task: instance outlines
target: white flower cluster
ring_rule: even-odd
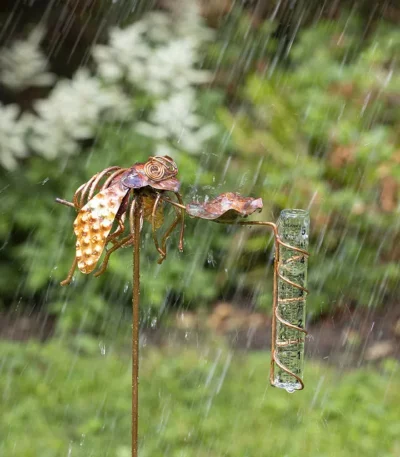
[[[103,86],[98,78],[90,75],[88,71],[82,69],[75,74],[72,80],[60,80],[53,89],[48,98],[37,101],[34,106],[37,116],[31,117],[29,137],[28,135],[29,146],[38,154],[42,155],[48,159],[53,159],[62,154],[73,154],[79,150],[79,141],[89,139],[94,137],[100,121],[115,120],[125,120],[130,111],[129,103],[121,91],[116,87]]]
[[[74,154],[80,150],[80,141],[94,137],[101,122],[120,120],[126,121],[131,113],[131,96],[123,91],[128,87],[129,94],[137,90],[151,96],[154,101],[152,109],[146,121],[138,122],[132,127],[138,132],[155,140],[155,154],[172,154],[176,150],[198,153],[204,150],[205,142],[217,132],[214,124],[208,124],[197,113],[196,85],[209,81],[210,73],[195,68],[200,63],[199,47],[212,36],[210,30],[202,25],[196,12],[193,8],[194,2],[182,2],[192,7],[181,7],[177,20],[165,13],[149,13],[140,21],[124,29],[115,29],[111,32],[109,46],[97,45],[93,51],[96,68],[94,75],[85,70],[78,70],[71,80],[58,80],[46,99],[39,100],[33,105],[35,114],[25,114],[21,117],[17,105],[0,106],[0,164],[9,169],[15,167],[18,158],[24,157],[33,152],[50,160],[62,155]],[[39,29],[35,29],[25,42],[19,41],[0,51],[0,79],[6,85],[20,89],[35,85],[48,85],[54,83],[54,76],[47,72],[47,59],[42,55],[39,46],[44,33]],[[23,57],[28,65],[22,65]]]
[[[47,98],[36,101],[33,107],[36,114],[25,114],[21,116],[19,107],[14,104],[4,106],[0,105],[0,164],[7,169],[13,169],[17,164],[17,159],[28,156],[31,151],[48,159],[53,159],[61,155],[69,155],[79,151],[81,140],[93,138],[101,121],[125,120],[130,112],[130,103],[118,86],[105,86],[99,77],[91,75],[87,70],[78,70],[71,80],[65,79],[57,81]],[[53,75],[46,72],[47,62],[40,50],[39,45],[44,32],[36,28],[25,41],[18,41],[8,49],[0,50],[0,77],[5,85],[8,80],[8,86],[18,89],[34,86],[51,84],[54,80]],[[27,63],[25,68],[21,60],[24,56]],[[10,63],[14,51],[14,66]],[[36,66],[31,64],[36,61]]]
[[[173,19],[166,13],[149,13],[140,21],[135,23],[124,29],[115,28],[111,31],[109,45],[97,45],[93,51],[94,58],[98,66],[98,74],[107,81],[115,83],[123,80],[155,96],[165,96],[174,91],[196,84],[207,82],[210,78],[209,72],[199,70],[194,67],[199,61],[198,49],[205,39],[211,37],[209,29],[196,27],[192,29],[182,26],[181,22],[174,23]],[[201,30],[198,36],[194,34],[194,30]]]
[[[162,100],[156,105],[147,122],[141,122],[137,124],[136,130],[140,133],[158,140],[165,146],[170,143],[180,149],[193,153],[197,153],[201,152],[205,142],[215,135],[217,130],[214,124],[206,124],[201,117],[197,115],[193,112],[193,108],[196,107],[196,94],[193,88],[188,88],[183,91],[172,94],[169,98]]]
[[[44,36],[44,31],[40,26],[32,31],[26,40],[16,40],[9,48],[5,47],[0,52],[0,82],[7,87],[15,91],[20,91],[32,86],[51,86],[55,80],[55,75],[48,72],[48,61],[40,49],[40,44]]]
[[[5,106],[0,103],[0,164],[7,169],[14,169],[17,165],[17,159],[25,157],[27,155],[27,151],[25,143],[26,125],[24,121],[19,119],[20,111],[18,106],[13,104]]]
[[[20,117],[20,111],[18,106],[14,104],[4,106],[0,105],[0,164],[7,169],[13,169],[17,164],[17,159],[28,156],[31,151],[50,160],[62,155],[70,155],[79,151],[79,142],[94,137],[101,121],[125,120],[130,114],[130,104],[124,95],[115,87],[104,87],[99,79],[84,70],[79,70],[71,80],[59,80],[47,98],[39,100],[34,104],[35,114],[25,114]]]
[[[208,82],[211,78],[211,73],[196,68],[200,62],[200,48],[202,44],[213,37],[211,30],[204,26],[200,21],[195,2],[179,2],[180,8],[175,21],[171,15],[157,12],[148,13],[142,20],[124,29],[115,29],[111,32],[109,46],[96,46],[93,52],[98,68],[98,72],[106,81],[114,83],[124,81],[152,96],[155,100],[153,110],[146,122],[138,123],[136,129],[139,133],[159,141],[155,147],[171,152],[171,147],[184,150],[190,153],[200,153],[204,148],[205,142],[216,134],[216,127],[212,124],[207,124],[197,113],[197,101],[195,87],[200,84]]]

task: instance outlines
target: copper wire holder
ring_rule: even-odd
[[[278,321],[283,325],[295,330],[305,335],[308,333],[305,329],[295,325],[285,320],[279,315],[278,308],[278,278],[294,287],[299,289],[308,294],[309,290],[296,283],[293,282],[279,273],[279,270],[282,264],[282,260],[280,258],[279,245],[299,253],[303,256],[309,257],[309,252],[300,248],[293,246],[282,241],[279,236],[277,226],[274,222],[254,221],[238,221],[233,223],[223,222],[219,222],[225,224],[247,226],[259,226],[268,227],[272,229],[274,236],[274,264],[273,287],[273,302],[272,306],[273,310],[272,317],[271,353],[270,376],[270,384],[275,387],[274,383],[275,373],[275,365],[279,366],[280,368],[299,382],[300,386],[299,390],[304,389],[304,383],[302,379],[286,367],[279,359],[277,355],[277,346],[282,347],[292,344],[302,342],[302,339],[294,340],[283,342],[277,344],[276,339],[276,326]],[[299,255],[290,257],[285,264],[298,260]],[[303,297],[286,299],[288,301],[293,302],[305,300]]]
[[[279,366],[279,368],[297,380],[301,387],[296,390],[304,390],[304,382],[300,377],[288,369],[279,359],[277,355],[277,347],[285,347],[294,344],[303,342],[303,338],[281,342],[276,342],[276,334],[277,320],[282,325],[297,331],[305,336],[308,332],[303,328],[293,324],[285,320],[279,315],[278,308],[278,290],[277,285],[278,277],[283,281],[300,290],[307,294],[309,293],[308,289],[290,280],[279,273],[283,263],[279,251],[279,245],[301,254],[293,256],[286,260],[285,264],[296,261],[305,256],[309,257],[309,252],[302,249],[283,242],[278,235],[276,226],[274,223],[275,247],[274,272],[273,301],[272,331],[270,381],[271,385],[275,386],[274,382],[275,374],[275,365]],[[280,300],[281,302],[292,303],[303,301],[306,297],[295,297]]]

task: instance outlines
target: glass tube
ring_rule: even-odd
[[[275,313],[275,320],[276,324],[274,353],[275,365],[273,386],[285,389],[290,393],[303,388],[303,377],[305,328],[305,314],[306,308],[308,256],[304,253],[279,243],[279,252],[277,270],[278,275],[277,282],[277,299]],[[284,243],[304,251],[308,250],[309,227],[310,223],[308,211],[296,209],[287,209],[282,211],[277,224],[279,240]]]

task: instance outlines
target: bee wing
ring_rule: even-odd
[[[129,190],[119,182],[106,189],[101,191],[86,204],[79,212],[74,222],[74,232],[77,236],[76,249],[76,258],[78,262],[78,267],[81,272],[87,274],[93,271],[103,251],[115,217],[121,205],[123,199]]]

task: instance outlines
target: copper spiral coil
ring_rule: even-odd
[[[304,341],[302,338],[280,342],[275,342],[276,328],[276,320],[280,322],[283,325],[306,335],[308,331],[283,319],[278,312],[278,301],[276,283],[278,277],[283,281],[307,294],[310,292],[307,289],[283,276],[279,271],[288,264],[299,260],[304,256],[309,256],[308,252],[300,248],[282,242],[275,231],[276,243],[276,247],[275,272],[274,311],[274,324],[272,350],[272,364],[274,363],[282,370],[297,380],[300,385],[300,391],[304,388],[303,380],[297,375],[290,370],[282,363],[277,355],[277,350],[275,346],[279,348],[288,346],[292,344],[298,344]],[[279,253],[279,245],[291,250],[295,251],[301,254],[293,256],[286,260],[285,265],[283,265]],[[306,298],[302,297],[298,297],[278,300],[281,303],[289,303],[302,301]],[[274,371],[272,366],[271,373],[271,382],[273,385],[274,377]]]
[[[282,347],[303,341],[299,339],[286,341],[281,343],[276,343],[276,321],[278,320],[281,324],[305,334],[307,334],[306,330],[285,320],[279,315],[278,308],[277,283],[278,277],[283,281],[299,289],[308,294],[309,290],[293,282],[279,273],[279,269],[281,265],[281,261],[279,253],[279,245],[297,252],[302,255],[293,256],[286,261],[286,264],[298,260],[303,256],[309,256],[309,252],[286,243],[281,240],[278,234],[277,226],[274,222],[254,221],[244,221],[232,222],[224,221],[223,224],[246,226],[262,226],[271,228],[274,232],[275,244],[274,280],[273,301],[272,330],[271,360],[270,379],[271,385],[274,385],[274,374],[275,364],[288,374],[294,377],[300,383],[300,390],[304,389],[304,384],[301,378],[291,371],[282,363],[277,355],[276,346]],[[289,303],[304,300],[303,297],[283,299],[279,301]]]
[[[274,374],[275,364],[288,374],[294,377],[300,383],[300,390],[304,389],[304,384],[301,378],[291,371],[282,363],[277,355],[276,346],[282,347],[302,341],[301,339],[291,340],[280,343],[276,343],[276,321],[279,321],[281,324],[305,334],[307,334],[306,330],[285,320],[279,315],[278,308],[277,283],[278,277],[283,281],[299,289],[308,294],[309,290],[293,282],[279,273],[279,269],[281,265],[281,261],[279,253],[279,246],[285,247],[299,253],[300,255],[293,256],[286,261],[286,264],[298,260],[303,256],[309,256],[309,252],[286,243],[281,240],[278,234],[277,226],[274,222],[254,221],[245,221],[231,222],[225,221],[221,223],[244,226],[262,226],[271,228],[274,232],[275,244],[274,280],[273,301],[272,330],[271,360],[270,379],[271,385],[274,385]],[[296,298],[291,298],[280,300],[281,303],[285,302],[289,303],[304,300],[303,296]]]
[[[162,181],[169,178],[176,176],[178,172],[178,169],[174,161],[170,157],[166,156],[162,157],[156,156],[157,157],[152,157],[145,163],[144,167],[144,171],[148,178],[156,182]]]

